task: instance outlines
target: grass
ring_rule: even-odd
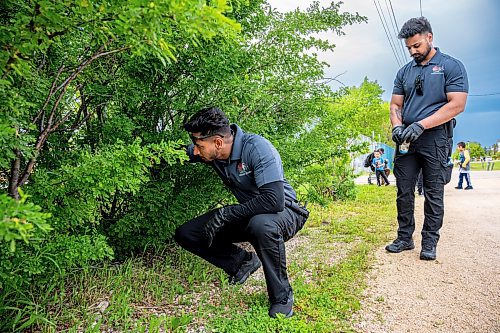
[[[476,171],[486,171],[487,169],[488,163],[486,162],[471,162],[471,170]],[[491,162],[493,165],[491,166],[494,171],[499,170],[500,170],[500,160],[495,161]]]
[[[263,278],[251,277],[244,286],[230,286],[222,271],[173,245],[160,250],[154,249],[140,257],[130,259],[119,265],[110,264],[88,271],[79,272],[60,285],[53,286],[41,316],[50,322],[40,320],[33,331],[46,332],[229,332],[352,332],[351,324],[352,316],[360,307],[361,294],[366,282],[366,272],[372,262],[374,250],[389,239],[390,233],[395,227],[395,187],[360,186],[356,201],[336,202],[326,207],[313,207],[311,216],[305,227],[294,239],[287,243],[288,269],[295,296],[295,317],[272,319],[267,316],[268,307],[267,294]]]

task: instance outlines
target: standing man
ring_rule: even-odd
[[[468,149],[466,149],[466,145],[464,142],[460,142],[456,145],[459,152],[459,180],[458,185],[454,189],[462,189],[463,179],[466,178],[467,186],[463,189],[468,190],[473,190],[472,184],[470,178],[470,154]]]
[[[390,107],[390,117],[392,125],[392,139],[397,143],[394,171],[397,181],[397,190],[398,229],[397,240],[385,247],[388,252],[397,253],[415,248],[412,237],[415,228],[414,209],[415,196],[414,189],[419,170],[422,169],[424,195],[425,199],[424,208],[425,217],[422,232],[422,248],[420,254],[421,260],[434,260],[436,256],[436,247],[440,236],[439,231],[442,225],[444,212],[443,196],[444,192],[444,185],[450,181],[452,165],[448,166],[452,143],[453,118],[464,110],[468,93],[468,83],[466,71],[461,62],[441,52],[438,48],[433,46],[433,34],[431,26],[425,17],[409,19],[402,27],[398,37],[405,40],[405,44],[413,60],[401,68],[396,75]],[[410,143],[408,151],[400,150],[399,146],[403,143]]]
[[[494,166],[493,158],[490,156],[486,156],[485,160],[487,163],[487,171],[492,171]]]
[[[176,230],[175,239],[179,245],[225,271],[228,275],[230,284],[243,284],[253,272],[263,265],[270,305],[269,315],[274,318],[278,313],[290,318],[293,314],[293,293],[287,274],[285,247],[284,242],[293,237],[303,226],[308,216],[308,211],[299,205],[294,190],[284,177],[282,163],[279,153],[269,141],[260,136],[246,133],[235,124],[230,125],[227,117],[220,109],[213,107],[200,110],[183,127],[189,132],[193,143],[186,149],[191,162],[203,162],[211,166],[234,195],[239,203],[210,211],[185,223]],[[258,253],[248,252],[233,243],[249,241]]]

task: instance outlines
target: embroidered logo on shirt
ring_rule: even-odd
[[[432,68],[432,73],[430,74],[444,74],[444,66],[440,66],[436,65]]]
[[[251,173],[252,171],[245,163],[241,162],[239,164],[238,162],[237,168],[238,174],[239,176],[243,176]]]

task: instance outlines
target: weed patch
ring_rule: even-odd
[[[262,270],[257,271],[244,286],[230,286],[223,272],[191,254],[173,245],[160,249],[152,250],[140,257],[130,259],[118,265],[109,265],[74,274],[64,283],[51,287],[49,295],[44,296],[45,307],[39,307],[37,331],[48,332],[99,332],[107,330],[134,332],[331,332],[339,331],[350,332],[350,318],[360,307],[361,292],[365,286],[366,272],[371,262],[375,248],[388,240],[388,232],[394,228],[396,212],[394,201],[396,190],[392,187],[359,186],[356,200],[335,202],[325,207],[313,206],[310,219],[302,232],[287,243],[288,269],[295,296],[295,315],[291,318],[270,319],[267,314],[269,305]]]

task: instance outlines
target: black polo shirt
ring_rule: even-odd
[[[409,125],[414,122],[419,121],[433,114],[448,102],[446,94],[452,92],[468,92],[469,88],[467,74],[464,66],[460,61],[448,55],[444,54],[436,47],[436,53],[429,62],[425,65],[418,64],[413,60],[401,68],[398,72],[394,82],[393,95],[404,95],[404,101],[402,113],[403,121],[404,125]],[[418,95],[415,86],[415,81],[418,75],[420,75],[423,89],[423,95]]]
[[[234,139],[231,154],[229,160],[217,160],[209,162],[226,185],[236,197],[239,203],[243,203],[253,198],[259,194],[259,187],[266,184],[278,181],[282,181],[284,185],[285,200],[296,200],[296,194],[294,190],[284,177],[284,173],[281,159],[279,153],[269,141],[261,136],[254,134],[246,134],[236,123],[230,126],[234,133]],[[192,154],[194,146],[192,143],[187,150],[191,162],[197,162],[202,161]]]

